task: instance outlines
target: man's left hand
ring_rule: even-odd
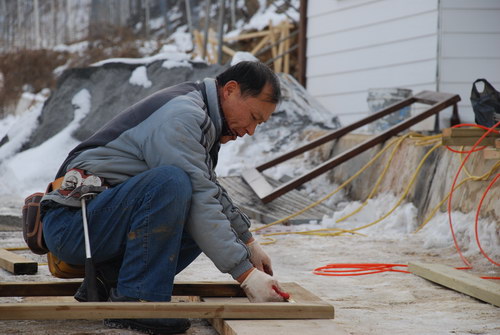
[[[253,265],[259,270],[264,272],[272,276],[273,272],[270,258],[265,252],[260,245],[256,240],[252,238],[252,240],[246,245],[250,250],[250,260]]]

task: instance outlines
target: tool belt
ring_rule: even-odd
[[[23,237],[30,250],[34,253],[40,255],[47,254],[49,269],[52,275],[59,278],[83,278],[85,273],[85,267],[82,265],[74,265],[63,262],[50,252],[45,244],[43,236],[43,223],[41,219],[41,207],[63,206],[80,207],[81,203],[79,198],[88,191],[98,193],[108,188],[106,187],[103,179],[94,175],[87,175],[84,170],[76,169],[71,169],[63,176],[48,184],[45,193],[39,192],[30,195],[25,199],[25,203],[22,210],[23,222]]]

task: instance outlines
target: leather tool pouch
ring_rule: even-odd
[[[53,276],[60,278],[84,278],[84,266],[66,263],[60,260],[48,250],[43,237],[43,224],[41,220],[40,202],[45,193],[38,192],[31,195],[26,198],[22,211],[23,219],[23,236],[26,243],[32,252],[40,255],[47,254],[47,259],[49,267],[49,270]],[[48,185],[45,194],[54,190],[60,188],[63,179],[62,177]]]
[[[23,224],[23,236],[25,241],[29,248],[33,253],[41,255],[45,254],[49,251],[46,246],[43,237],[43,232],[40,211],[40,202],[44,194],[44,193],[39,192],[30,195],[25,199],[25,203],[22,210]]]

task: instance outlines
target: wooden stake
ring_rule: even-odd
[[[290,37],[289,30],[289,26],[287,23],[285,26],[285,35],[284,37],[286,38],[285,43],[284,52],[288,51],[290,48],[290,40],[289,35]],[[287,74],[289,73],[290,65],[290,53],[286,53],[284,57],[284,61],[283,72]]]
[[[286,41],[284,39],[285,35],[286,37],[286,32],[287,26],[286,28],[285,22],[284,22],[280,24],[279,28],[280,34],[279,39],[284,41],[282,41],[279,45],[278,50],[278,55],[282,55],[284,53]],[[277,63],[278,72],[283,72],[283,57],[280,57],[274,62]]]
[[[194,29],[193,32],[195,43],[197,49],[196,53],[201,57],[203,57],[203,42],[202,37],[200,33],[197,29]]]
[[[275,44],[276,42],[276,37],[274,32],[274,28],[272,24],[272,22],[270,19],[269,24],[269,31],[270,41],[272,46],[271,50],[272,54],[272,58],[275,58],[277,54],[277,48]],[[274,72],[279,72],[278,66],[277,62],[274,62],[273,66],[274,68]]]

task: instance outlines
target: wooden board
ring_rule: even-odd
[[[251,303],[245,298],[236,297],[227,302],[166,302],[162,303],[154,302],[121,303],[115,302],[89,302],[85,303],[71,302],[31,303],[6,303],[0,304],[0,320],[56,320],[81,319],[130,318],[209,318],[232,319],[326,319],[334,317],[334,310],[333,306],[321,300],[291,303],[286,302],[280,303]],[[190,283],[191,290],[208,292],[210,297],[217,295],[217,290],[210,288],[225,287],[218,283]],[[295,292],[292,284],[290,292],[293,296],[300,297],[301,292]],[[234,290],[234,286],[239,284],[229,283],[229,290]],[[223,288],[222,292],[229,292]],[[288,288],[287,283],[283,283]]]
[[[447,128],[442,131],[443,136],[442,141],[443,145],[452,146],[473,146],[486,131],[480,128]],[[500,136],[500,134],[494,133],[496,132],[491,132],[483,139],[479,145],[484,146],[495,146],[495,142]]]
[[[500,307],[500,285],[494,282],[483,279],[468,273],[462,270],[457,270],[448,266],[440,264],[414,263],[409,263],[409,271],[419,276],[457,291],[471,296],[478,299],[492,304],[496,306]]]
[[[290,335],[318,334],[331,335],[348,335],[349,333],[341,328],[341,327],[332,320],[323,319],[315,320],[225,320],[217,319],[211,321],[212,325],[220,335],[253,335],[257,334]]]
[[[63,280],[65,281],[31,282],[0,282],[0,297],[31,296],[70,296],[74,295],[76,291],[81,284],[82,280]],[[215,282],[211,281],[199,281],[195,282],[174,282],[173,295],[178,296],[198,296],[237,297],[244,297],[245,295],[243,291],[237,283],[230,281]]]
[[[218,331],[220,335],[247,335],[262,334],[285,335],[300,335],[313,333],[326,334],[349,334],[343,330],[332,320],[327,319],[313,320],[315,319],[307,320],[235,320],[211,319],[210,321],[213,327]],[[321,299],[295,283],[283,283],[282,286],[285,291],[289,292],[293,292],[291,297],[295,303],[316,302],[321,302]],[[210,302],[222,302],[228,298],[205,298],[204,300]]]
[[[262,198],[269,193],[273,191],[273,187],[271,186],[260,172],[253,168],[248,168],[242,171],[242,178],[246,181],[248,185],[252,188],[259,198]]]
[[[38,271],[38,266],[37,262],[28,259],[22,256],[7,250],[0,248],[0,267],[14,274],[15,275],[34,274]]]

